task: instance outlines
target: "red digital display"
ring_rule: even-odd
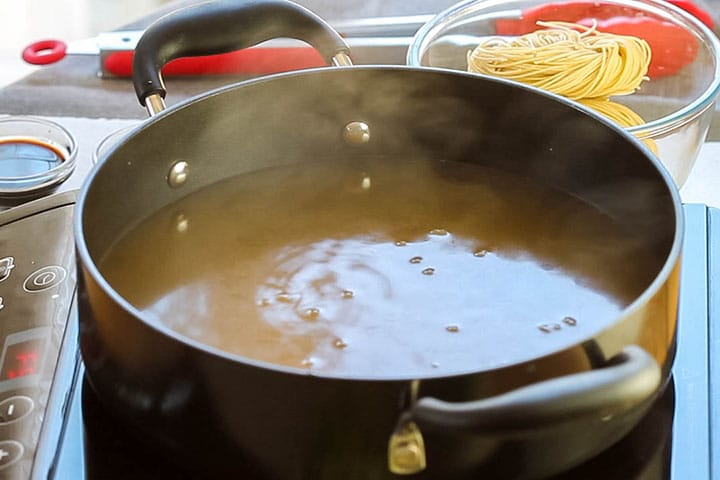
[[[31,339],[8,345],[4,353],[2,366],[0,366],[0,381],[12,379],[37,374],[40,366],[40,360],[42,357],[42,350],[44,343],[44,339]]]

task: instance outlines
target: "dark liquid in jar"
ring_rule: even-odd
[[[24,177],[43,173],[57,167],[65,161],[67,153],[61,148],[48,142],[30,137],[9,137],[0,139],[0,177],[15,178]]]
[[[642,241],[627,235],[622,225],[573,196],[497,170],[457,163],[408,159],[379,159],[358,164],[349,160],[268,169],[231,178],[201,190],[153,214],[120,237],[99,265],[104,276],[121,295],[152,319],[185,336],[224,351],[270,363],[344,377],[395,378],[460,373],[501,366],[528,355],[550,353],[584,339],[608,325],[652,281],[652,260],[646,257]]]

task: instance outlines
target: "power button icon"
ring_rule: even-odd
[[[43,267],[30,274],[25,280],[23,286],[25,291],[32,293],[43,291],[61,283],[66,278],[66,271],[63,267],[54,265]]]

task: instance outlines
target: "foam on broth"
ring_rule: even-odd
[[[388,158],[363,161],[343,160],[274,168],[238,176],[201,190],[157,212],[126,232],[111,248],[100,265],[102,273],[118,293],[147,315],[181,334],[219,349],[258,360],[341,376],[380,378],[415,377],[471,371],[502,365],[582,340],[614,319],[651,281],[642,244],[606,215],[574,197],[497,170],[452,162]]]

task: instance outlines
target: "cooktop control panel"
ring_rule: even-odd
[[[66,329],[67,321],[75,289],[74,245],[72,231],[72,221],[75,193],[67,192],[62,194],[44,198],[1,213],[0,218],[0,479],[25,479],[30,477],[38,443],[46,416],[46,409]]]

